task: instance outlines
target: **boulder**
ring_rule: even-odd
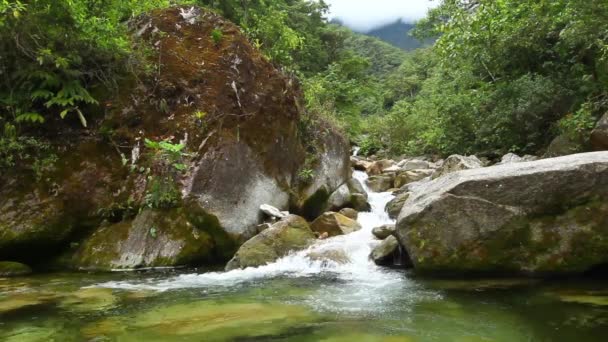
[[[396,219],[401,211],[410,194],[409,192],[405,192],[399,194],[394,198],[386,204],[385,210],[388,214],[391,219]]]
[[[80,243],[75,254],[62,261],[72,268],[88,270],[98,270],[105,271],[119,269],[133,269],[153,267],[170,267],[199,265],[223,259],[227,260],[227,255],[221,256],[214,254],[218,246],[225,254],[235,250],[234,246],[230,244],[230,238],[217,226],[215,231],[209,229],[211,224],[204,222],[203,218],[188,217],[183,209],[161,210],[145,209],[131,221],[126,221],[96,229],[93,234]]]
[[[599,151],[608,150],[608,112],[602,116],[602,117],[598,122],[594,129],[591,133],[590,140],[591,146],[594,150]]]
[[[352,168],[358,171],[365,171],[371,166],[372,162],[359,158],[360,157],[351,156],[350,159]]]
[[[416,159],[412,159],[408,160],[404,160],[398,164],[397,165],[404,171],[408,171],[422,169],[428,169],[432,168],[433,165],[427,161]]]
[[[350,205],[351,191],[346,183],[342,185],[335,191],[329,197],[327,205],[324,211],[336,211],[341,209],[349,205]]]
[[[365,182],[369,189],[375,192],[384,192],[392,188],[393,188],[393,177],[386,175],[378,175],[376,176],[372,176],[368,178]]]
[[[341,210],[340,209],[339,213],[353,220],[357,220],[358,216],[358,211],[354,209],[350,208],[345,208]]]
[[[311,229],[315,232],[319,234],[327,233],[330,236],[336,236],[340,235],[349,234],[353,232],[361,229],[360,224],[354,220],[343,215],[338,213],[332,212],[326,212],[316,219],[311,225]]]
[[[32,269],[28,266],[24,264],[16,262],[4,261],[0,261],[0,277],[8,277],[23,276],[32,273]]]
[[[551,158],[568,155],[575,154],[583,151],[584,148],[581,142],[572,139],[567,136],[562,134],[558,136],[551,142],[542,158]]]
[[[373,229],[372,232],[373,235],[380,240],[384,240],[390,236],[394,234],[396,229],[394,224],[387,224]]]
[[[375,264],[382,266],[392,266],[394,262],[395,256],[399,249],[399,242],[394,236],[390,236],[384,240],[373,249],[369,257],[374,261]]]
[[[371,164],[366,170],[369,176],[373,176],[380,175],[383,171],[384,170],[396,164],[393,160],[389,160],[383,159],[385,160],[380,160],[372,162]]]
[[[435,179],[450,173],[459,171],[484,167],[484,163],[475,156],[469,156],[453,155],[448,157],[432,176],[433,179]]]
[[[295,215],[291,215],[286,218],[276,223],[270,228],[260,233],[243,244],[226,266],[226,270],[241,269],[249,267],[258,267],[272,262],[293,252],[305,249],[312,245],[316,240],[314,233],[304,218]]]
[[[395,178],[394,184],[395,188],[400,188],[405,185],[410,183],[419,181],[423,179],[431,176],[435,171],[431,169],[415,169],[417,170],[406,171],[398,174]]]
[[[417,271],[444,274],[486,273],[543,275],[581,273],[608,263],[608,152],[596,152],[530,162],[509,164],[453,173],[415,189],[403,207],[397,222],[397,236],[409,254]]]
[[[354,209],[360,212],[369,212],[371,209],[371,205],[368,203],[366,195],[358,193],[356,193],[351,195],[351,204]]]
[[[138,44],[147,45],[150,63],[162,60],[163,73],[122,80],[115,97],[104,99],[104,115],[83,134],[72,134],[72,126],[65,125],[36,138],[47,139],[51,146],[62,145],[51,152],[57,155],[54,171],[44,175],[43,180],[37,181],[30,164],[0,177],[0,260],[37,261],[76,251],[69,245],[108,246],[108,256],[101,256],[98,263],[88,251],[79,251],[75,264],[88,268],[161,266],[187,263],[196,260],[207,263],[225,262],[222,257],[233,254],[235,246],[257,234],[256,226],[265,219],[260,207],[264,204],[283,210],[288,208],[313,218],[322,213],[331,194],[351,178],[348,141],[338,130],[320,119],[302,129],[303,98],[298,82],[278,69],[253,46],[238,26],[205,9],[175,6],[142,15],[130,21],[130,26],[138,36]],[[149,213],[137,213],[150,207],[181,211],[179,223],[190,221],[196,230],[171,227],[167,231],[178,233],[178,237],[159,235],[160,240],[166,239],[168,245],[163,247],[145,239],[139,246],[133,239],[146,237],[138,221],[148,222]],[[162,149],[148,144],[146,140],[182,145],[179,173]],[[199,238],[206,241],[205,233],[211,235],[213,250],[188,250],[189,256],[182,257],[174,249],[183,242],[186,247],[198,240],[193,232],[200,232]],[[214,42],[209,33],[218,28],[223,34],[221,45]],[[106,221],[120,232],[112,242]],[[150,198],[163,199],[163,203],[150,203]],[[191,216],[204,217],[199,223],[191,220]],[[132,251],[136,247],[145,246],[147,251]],[[165,261],[154,253],[170,255]],[[218,235],[231,241],[216,242]],[[124,253],[135,253],[127,261]],[[188,20],[180,14],[188,10]]]
[[[266,215],[271,218],[275,218],[280,219],[284,218],[289,215],[272,206],[267,204],[263,204],[260,206],[260,210]]]

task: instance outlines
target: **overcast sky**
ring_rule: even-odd
[[[424,17],[428,9],[438,4],[439,0],[325,0],[330,6],[330,19],[337,18],[341,19],[345,25],[356,31],[365,32],[395,21],[400,18],[407,22],[412,22]]]

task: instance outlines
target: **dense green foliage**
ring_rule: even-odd
[[[439,36],[435,46],[426,52],[426,58],[415,61],[415,55],[408,58],[395,82],[401,85],[401,98],[380,125],[372,128],[373,134],[394,152],[419,153],[423,152],[454,153],[484,153],[492,155],[508,152],[537,153],[557,134],[564,133],[576,139],[585,137],[597,118],[608,109],[608,2],[569,0],[526,2],[512,0],[490,1],[445,0],[441,6],[433,11],[418,27],[419,33]]]
[[[20,162],[20,154],[36,145],[25,138],[17,138],[30,128],[51,127],[49,122],[66,117],[78,125],[87,126],[99,104],[129,72],[146,72],[145,51],[136,48],[128,31],[128,20],[145,11],[177,4],[197,4],[218,12],[238,24],[254,43],[274,62],[301,79],[309,112],[319,114],[339,124],[368,152],[409,153],[481,153],[492,156],[507,152],[538,153],[559,133],[583,144],[595,122],[608,108],[608,3],[604,1],[567,0],[524,2],[513,0],[446,0],[417,26],[416,33],[421,39],[436,39],[435,45],[407,53],[375,38],[361,35],[326,21],[327,5],[322,1],[292,0],[139,0],[0,0],[0,154],[3,167]],[[212,32],[217,45],[222,39],[221,32]]]

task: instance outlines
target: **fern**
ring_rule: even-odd
[[[26,112],[28,113],[23,113],[19,114],[15,117],[15,121],[19,123],[25,123],[23,122],[32,123],[39,123],[41,124],[45,122],[45,118],[41,115],[39,113],[33,112]]]

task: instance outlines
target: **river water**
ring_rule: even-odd
[[[97,274],[51,274],[20,278],[0,279],[0,340],[5,341],[574,341],[608,341],[608,282],[604,280],[556,280],[544,282],[524,279],[433,280],[416,277],[407,271],[377,267],[367,256],[377,243],[370,231],[375,227],[392,222],[383,209],[393,196],[389,193],[372,193],[367,188],[372,211],[360,214],[358,220],[363,228],[359,232],[320,241],[308,250],[295,253],[266,266],[227,272],[179,271]],[[339,251],[350,260],[346,263],[310,260],[308,254]],[[367,175],[356,171],[354,176],[363,183]]]

